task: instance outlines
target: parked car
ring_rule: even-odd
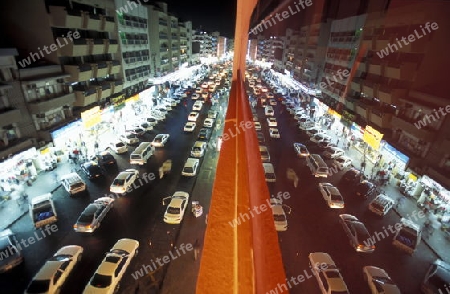
[[[182,171],[182,175],[185,176],[191,177],[196,175],[198,170],[199,165],[199,161],[200,162],[198,158],[188,158],[185,163]]]
[[[117,154],[122,154],[127,152],[128,151],[128,147],[127,146],[123,141],[119,140],[118,140],[110,143],[109,148],[115,152]]]
[[[323,294],[349,294],[347,286],[338,268],[334,262],[329,254],[321,252],[315,252],[309,254],[309,260],[311,265],[312,271],[317,280],[320,289]]]
[[[352,159],[344,155],[336,157],[335,157],[332,164],[336,169],[341,170],[348,167],[352,165]]]
[[[94,293],[106,293],[110,294],[114,293],[117,289],[123,276],[125,273],[132,259],[137,255],[139,244],[137,240],[123,238],[117,241],[110,251],[105,256],[101,263],[94,274],[89,281],[84,290],[83,294]]]
[[[449,293],[450,277],[450,264],[439,259],[433,262],[430,266],[425,276],[421,286],[422,293],[427,294],[433,294],[440,293],[444,294],[443,290],[445,289]]]
[[[284,210],[283,205],[281,200],[276,198],[272,198],[271,197],[270,202],[272,209],[274,219],[275,227],[277,231],[286,231],[288,227],[288,224],[286,214]]]
[[[184,126],[183,130],[185,131],[183,132],[187,132],[192,133],[194,130],[196,126],[196,123],[191,121],[188,121]]]
[[[358,184],[361,180],[362,175],[361,171],[356,169],[357,168],[351,168],[345,172],[340,181],[340,184],[343,186],[350,186]]]
[[[113,181],[110,187],[110,192],[120,194],[124,194],[130,192],[131,192],[132,187],[131,187],[135,181],[139,176],[139,171],[135,169],[128,169],[124,171],[119,173]]]
[[[319,189],[328,206],[331,208],[344,208],[344,200],[340,192],[336,187],[329,183],[319,183]]]
[[[352,246],[358,252],[371,253],[375,250],[375,246],[372,242],[368,241],[372,239],[369,233],[364,224],[360,221],[355,216],[348,214],[340,214],[339,216],[341,224],[346,234],[349,239]]]
[[[146,130],[140,127],[134,127],[134,128],[127,130],[126,133],[128,133],[136,135],[137,138],[138,136],[138,138],[143,136],[144,134],[145,136]]]
[[[201,110],[203,106],[203,102],[201,101],[196,101],[193,106],[193,109],[191,110],[195,111],[199,111]]]
[[[298,157],[306,157],[310,155],[310,154],[306,146],[300,143],[293,143],[294,149]]]
[[[92,159],[95,162],[103,168],[106,169],[112,167],[117,168],[117,162],[113,155],[110,153],[106,151],[104,151],[94,156]]]
[[[100,225],[102,221],[111,208],[113,207],[114,199],[109,197],[102,197],[97,199],[86,207],[77,220],[73,227],[76,232],[93,233]]]
[[[326,149],[322,154],[325,158],[332,159],[336,158],[337,157],[345,155],[345,151],[340,148],[336,147],[330,147]]]
[[[363,266],[363,272],[364,278],[368,285],[372,294],[401,294],[401,292],[397,285],[393,281],[384,269],[373,266]]]
[[[257,137],[258,141],[260,144],[265,142],[265,140],[264,136],[261,132],[257,132]]]
[[[197,140],[202,141],[208,141],[210,137],[211,134],[211,130],[206,128],[201,128],[199,132]]]
[[[88,162],[81,164],[81,169],[86,175],[90,180],[92,180],[100,178],[104,176],[102,168],[94,161],[88,161]]]
[[[206,118],[204,121],[204,127],[212,128],[214,124],[215,120],[212,118]]]
[[[139,143],[139,139],[135,134],[131,133],[126,133],[119,136],[119,140],[120,140],[124,143],[128,145],[135,145]]]
[[[268,126],[271,127],[275,127],[277,126],[277,122],[276,118],[272,117],[268,117],[267,120]]]
[[[316,143],[325,142],[331,142],[331,137],[325,134],[317,134],[313,136],[310,139],[311,141]]]
[[[194,111],[192,112],[188,115],[188,121],[191,121],[196,122],[198,118],[199,114],[199,113]]]
[[[166,144],[168,140],[170,135],[168,134],[160,134],[156,135],[151,144],[152,146],[157,147],[164,147]]]
[[[277,128],[269,128],[269,133],[271,138],[279,138],[281,137],[279,132]]]
[[[189,194],[186,192],[181,191],[177,191],[170,198],[170,202],[168,205],[164,214],[164,222],[170,224],[180,224],[182,220],[185,213],[185,211],[188,205],[189,198]]]
[[[372,196],[376,191],[376,185],[366,180],[363,180],[363,181],[356,185],[355,192],[355,193],[358,197],[362,197],[365,199]]]
[[[261,130],[261,126],[260,122],[254,122],[254,126],[255,130],[260,131]]]
[[[43,265],[33,278],[25,291],[26,294],[45,293],[65,293],[60,291],[67,279],[75,267],[80,261],[84,250],[81,246],[75,245],[69,245],[61,248]]]
[[[320,129],[317,127],[312,127],[314,128],[310,128],[306,130],[306,134],[310,137],[312,137],[319,134],[325,134],[326,132],[324,130]],[[307,121],[304,123],[308,122],[309,123],[311,122]]]
[[[368,207],[370,211],[371,211],[379,216],[383,217],[385,215],[391,210],[394,205],[395,201],[391,198],[383,194],[380,194],[376,197],[370,202]]]
[[[2,254],[2,259],[0,259],[0,273],[4,273],[14,268],[23,262],[23,256],[21,252],[18,248],[20,245],[15,234],[11,229],[6,229],[0,232],[0,253],[11,253],[4,256]]]

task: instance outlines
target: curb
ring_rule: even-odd
[[[27,206],[25,210],[25,211],[20,214],[19,215],[16,219],[4,227],[2,230],[8,229],[29,212],[29,210]],[[62,186],[60,183],[59,185],[54,188],[54,189],[50,191],[50,193],[54,193],[57,190]]]

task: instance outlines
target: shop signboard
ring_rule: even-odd
[[[81,121],[77,120],[66,125],[55,131],[51,132],[51,135],[55,146],[58,147],[64,146],[69,139],[71,139],[75,138],[79,134],[81,125]]]
[[[114,109],[114,111],[117,111],[121,109],[125,106],[125,97],[123,93],[122,95],[112,98],[111,101],[113,105]]]
[[[364,133],[364,129],[359,126],[359,125],[354,122],[351,127],[351,131],[352,130],[354,135],[358,138],[362,138]]]
[[[379,149],[381,140],[382,140],[383,134],[379,132],[370,126],[366,126],[363,136],[363,140],[371,147],[375,150],[377,150]]]
[[[355,119],[355,115],[346,110],[344,110],[342,114],[341,121],[342,124],[347,127],[351,127],[351,126]]]
[[[127,103],[130,103],[131,104],[139,100],[139,94],[136,94],[125,100],[125,103],[129,104]]]
[[[404,163],[406,166],[409,160],[409,157],[405,155],[393,147],[389,144],[387,142],[383,141],[385,143],[381,145],[383,146],[382,151],[384,151],[390,154],[397,160]]]
[[[101,113],[100,106],[96,106],[92,108],[81,113],[81,118],[83,125],[84,129],[88,130],[90,129],[101,122]]]

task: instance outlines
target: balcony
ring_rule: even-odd
[[[55,94],[55,96],[44,99],[39,99],[35,101],[29,102],[28,103],[28,107],[31,113],[32,114],[36,114],[45,113],[53,109],[56,109],[67,105],[71,107],[75,100],[75,94],[73,93],[69,93],[67,94]]]
[[[397,104],[398,99],[406,96],[407,90],[405,89],[392,89],[386,86],[383,86],[379,88],[377,98],[381,101],[388,104],[393,104],[393,105]]]
[[[388,39],[377,39],[375,42],[375,46],[374,50],[377,51],[383,50],[384,49],[388,47],[389,50],[388,44],[389,46],[390,42]]]
[[[345,99],[345,107],[354,112],[355,112],[356,107],[356,103],[357,104],[355,100],[351,99],[347,99],[349,98]]]
[[[83,26],[84,29],[97,31],[101,31],[102,29],[102,19],[100,15],[86,13],[85,16]]]
[[[406,63],[396,64],[390,63],[385,66],[385,70],[384,74],[386,77],[394,79],[411,81],[414,77],[417,67],[418,66],[414,63],[408,63],[404,62]]]
[[[121,69],[121,65],[119,61],[115,60],[111,60],[113,61],[107,61],[108,65],[108,74],[116,74],[120,73]]]
[[[103,54],[114,54],[118,52],[119,47],[118,42],[117,40],[109,39],[103,39],[104,45],[104,50]]]
[[[415,120],[405,117],[393,116],[391,125],[396,127],[410,134],[411,134],[417,138],[428,142],[433,142],[437,134],[437,131],[423,127],[419,129],[413,124],[419,120]]]
[[[62,46],[58,46],[59,48],[60,56],[76,57],[77,56],[84,56],[89,54],[89,44],[88,39],[81,38],[77,39],[73,39],[73,41],[68,43],[69,44],[65,44],[64,38],[57,38],[57,43],[60,44],[64,44],[66,45]]]
[[[84,81],[88,80],[92,78],[93,74],[92,68],[90,64],[80,64],[76,65],[66,64],[67,65],[63,65],[65,73],[69,73],[71,75],[68,81],[75,82],[80,81]]]
[[[82,107],[87,106],[98,101],[98,96],[96,88],[90,88],[86,90],[74,90],[76,98],[76,99],[73,105],[75,106]]]
[[[0,127],[2,127],[18,122],[22,120],[22,116],[20,111],[19,109],[11,108],[5,108],[0,110]]]
[[[164,40],[164,41],[168,39],[168,38],[167,34],[159,34],[160,41]]]
[[[115,24],[114,17],[112,16],[102,16],[103,19],[101,29],[99,30],[103,31],[112,32],[115,30]]]
[[[356,92],[360,93],[361,91],[361,85],[356,81],[352,81],[351,84],[351,89]]]
[[[382,66],[379,64],[368,64],[368,69],[367,71],[372,74],[378,75],[382,75]]]
[[[365,102],[361,102],[356,105],[356,113],[360,115],[363,118],[368,121],[369,121],[370,110],[370,106],[364,103]]]
[[[121,80],[117,80],[115,81],[110,81],[111,87],[111,95],[114,94],[121,93],[123,88],[123,81]]]
[[[60,6],[49,6],[50,16],[50,20],[51,26],[57,27],[70,28],[75,28],[79,29],[83,28],[84,18],[84,14],[80,11],[68,11],[67,8]]]
[[[373,108],[370,117],[370,121],[381,128],[390,128],[391,126],[391,124],[392,114],[388,113],[381,113],[374,109]]]
[[[100,77],[104,77],[108,75],[109,70],[109,66],[107,62],[105,61],[98,61],[96,65],[96,72],[94,69],[94,77],[98,78]]]
[[[362,87],[362,91],[366,96],[373,97],[378,97],[378,85],[374,83],[367,81],[365,81]]]
[[[103,39],[86,39],[88,40],[89,48],[89,55],[92,55],[103,54],[105,50],[105,44]]]
[[[161,19],[160,18],[158,22],[160,26],[162,26],[167,27],[168,25],[167,21]]]
[[[361,48],[362,46],[362,48],[366,48],[368,50],[372,50],[373,48],[374,41],[371,37],[370,39],[364,39],[362,42]]]
[[[105,81],[100,85],[97,86],[97,94],[100,99],[105,99],[109,97],[112,93],[111,89],[111,85],[109,82]]]

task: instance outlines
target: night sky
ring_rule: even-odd
[[[221,35],[230,38],[234,38],[234,32],[236,12],[236,0],[212,0],[208,1],[204,0],[191,0],[187,1],[175,0],[165,0],[164,2],[168,4],[168,11],[184,21],[192,21],[194,29],[201,28],[208,32],[219,31]],[[157,1],[150,0],[147,3],[151,4]]]

